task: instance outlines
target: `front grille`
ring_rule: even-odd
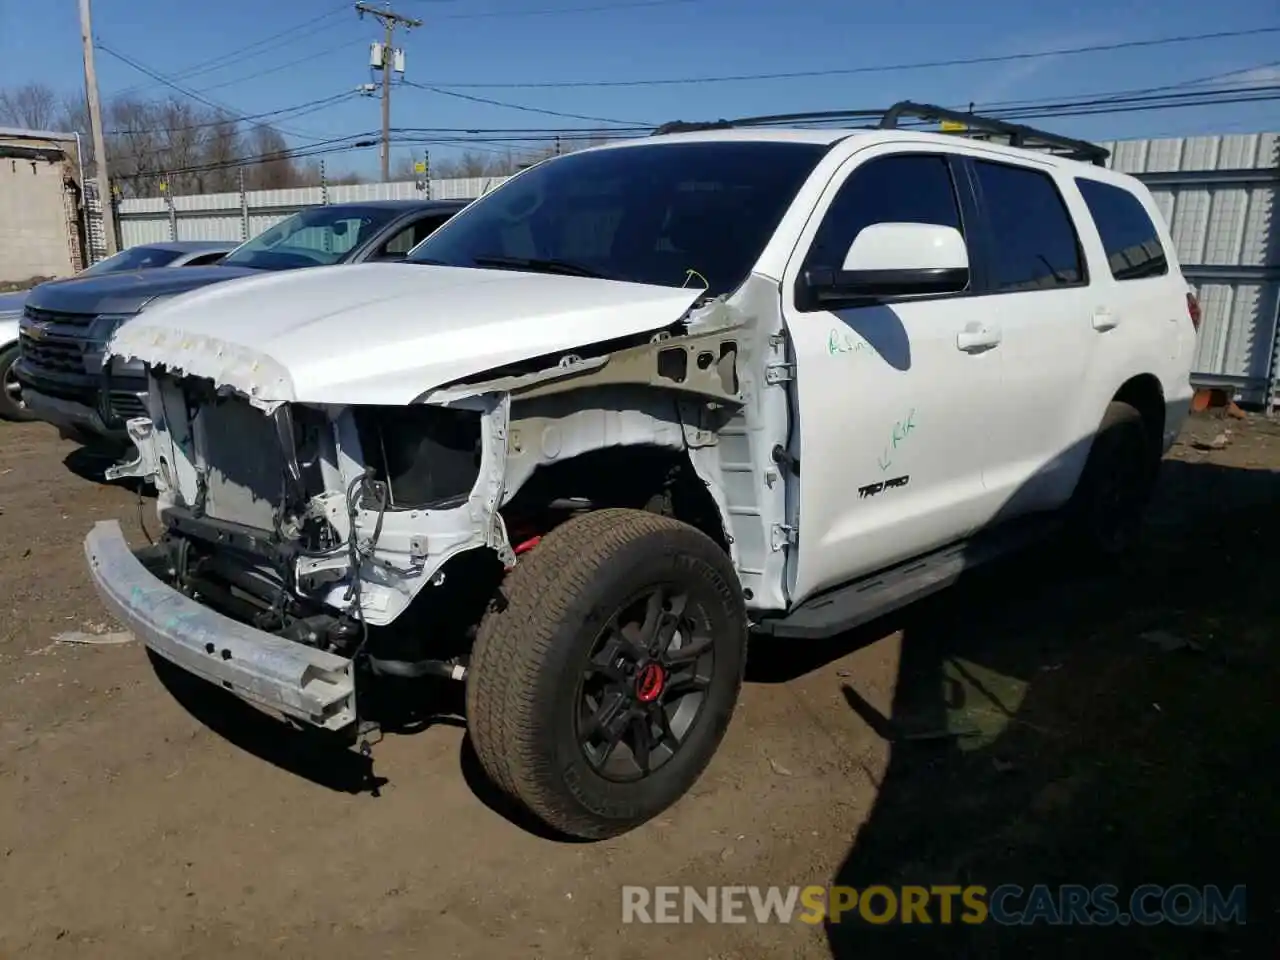
[[[125,391],[110,391],[110,409],[113,416],[121,420],[126,420],[139,417],[146,417],[148,413],[143,399],[136,393]]]
[[[23,313],[26,320],[31,323],[48,324],[55,324],[60,326],[87,327],[96,319],[97,314],[89,313],[74,313],[45,310],[25,305]]]
[[[76,341],[33,338],[24,331],[20,335],[20,350],[24,363],[32,368],[56,373],[85,374],[85,369],[82,356],[82,344]]]

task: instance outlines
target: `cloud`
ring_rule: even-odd
[[[1233,73],[1221,75],[1215,78],[1214,83],[1226,83],[1250,85],[1260,85],[1280,83],[1280,62],[1256,67]]]

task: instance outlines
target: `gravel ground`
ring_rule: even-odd
[[[1077,955],[1108,936],[1137,956],[1253,955],[1277,921],[1274,881],[1264,873],[1260,839],[1276,833],[1276,651],[1280,430],[1260,417],[1245,422],[1198,415],[1171,456],[1143,551],[1121,571],[1064,571],[1042,556],[1002,564],[901,616],[820,646],[753,647],[747,688],[723,748],[694,792],[662,818],[623,838],[590,845],[547,839],[507,808],[484,783],[444,689],[438,717],[387,737],[376,749],[371,772],[355,754],[318,749],[230,699],[156,668],[136,642],[87,645],[55,641],[58,634],[114,632],[84,573],[81,539],[94,520],[117,517],[140,540],[138,496],[95,479],[104,464],[40,424],[0,426],[0,687],[0,957],[367,957],[822,958],[911,955]],[[622,884],[1117,883],[1249,883],[1249,925],[1232,931],[1115,930],[763,925],[623,926]]]

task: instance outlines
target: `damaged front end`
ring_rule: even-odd
[[[440,378],[392,403],[385,387],[294,386],[309,368],[212,337],[157,327],[129,327],[112,352],[141,359],[148,368],[148,416],[126,424],[138,456],[109,474],[152,481],[164,530],[154,545],[131,552],[117,522],[98,523],[85,542],[94,582],[109,608],[157,654],[240,697],[301,724],[337,731],[364,728],[357,704],[357,671],[393,677],[465,676],[474,633],[508,570],[552,528],[580,512],[609,506],[661,511],[697,527],[723,547],[736,567],[747,601],[764,609],[781,606],[786,554],[774,533],[785,519],[787,489],[774,452],[788,437],[787,390],[772,374],[786,360],[769,279],[752,276],[730,303],[719,297],[677,306],[672,292],[624,292],[663,301],[616,326],[617,336],[574,350],[543,340],[518,361],[492,364],[499,352],[486,343]],[[314,397],[371,396],[375,401],[325,402]]]
[[[85,545],[98,589],[116,615],[160,655],[258,705],[315,726],[339,731],[357,720],[354,664],[369,643],[369,632],[398,618],[426,585],[443,583],[445,564],[464,551],[487,546],[504,563],[515,560],[497,507],[502,493],[509,405],[506,394],[477,395],[448,405],[326,407],[250,400],[240,393],[217,389],[211,380],[150,372],[149,417],[128,421],[138,457],[111,474],[149,479],[155,486],[164,533],[153,546],[131,553],[116,522],[98,523]],[[367,664],[388,673],[463,672],[459,663],[383,658],[369,654]]]

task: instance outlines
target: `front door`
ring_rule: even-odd
[[[787,267],[782,287],[783,312],[796,363],[794,407],[799,414],[791,451],[800,464],[796,549],[789,570],[791,600],[796,603],[823,589],[962,538],[993,515],[996,507],[982,479],[990,429],[1000,410],[999,328],[984,311],[987,298],[966,294],[904,298],[871,306],[802,309],[795,298],[796,280],[802,270],[818,267],[839,268],[852,241],[865,226],[884,222],[930,223],[954,227],[965,233],[972,202],[955,185],[966,182],[957,161],[941,150],[896,144],[856,151],[828,186]]]

